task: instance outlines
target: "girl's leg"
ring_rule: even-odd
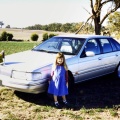
[[[54,102],[58,102],[57,97],[56,95],[52,96],[54,97]]]
[[[63,97],[62,95],[63,101],[66,101],[66,96],[64,95]]]
[[[62,96],[63,100],[63,102],[68,108],[69,105],[66,99],[66,96]]]
[[[58,96],[54,95],[54,101],[55,105],[57,108],[61,108],[61,107],[58,102],[57,97]]]

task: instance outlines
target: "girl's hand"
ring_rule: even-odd
[[[68,81],[66,84],[66,85],[68,89]]]
[[[50,85],[50,80],[48,82]]]

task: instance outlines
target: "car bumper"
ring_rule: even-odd
[[[47,90],[47,86],[48,86],[47,82],[41,82],[39,81],[43,81],[45,80],[30,81],[25,80],[15,79],[8,77],[9,76],[0,75],[0,80],[2,81],[1,85],[2,83],[2,86],[8,87],[17,91],[19,91],[29,93],[34,93],[35,94],[45,92]]]

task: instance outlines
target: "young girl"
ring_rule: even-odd
[[[51,74],[51,80],[49,80],[49,82],[48,93],[53,94],[55,105],[58,109],[60,107],[59,103],[57,99],[57,96],[62,96],[63,100],[63,103],[66,105],[68,105],[66,98],[65,94],[66,96],[68,93],[68,68],[66,64],[64,54],[62,53],[57,53],[55,61],[53,65],[53,66]]]

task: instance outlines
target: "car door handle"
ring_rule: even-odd
[[[99,57],[98,60],[102,60],[102,57]]]

